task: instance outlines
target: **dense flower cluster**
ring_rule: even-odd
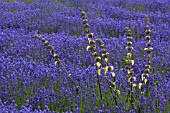
[[[141,113],[150,112],[157,113],[161,112],[166,113],[170,112],[170,33],[170,18],[169,9],[170,5],[168,0],[157,1],[153,0],[145,2],[138,0],[134,1],[130,0],[77,0],[15,0],[21,2],[0,2],[0,93],[0,113],[8,112],[35,113],[53,113],[57,112],[76,113],[114,113]],[[144,18],[145,14],[149,15]]]

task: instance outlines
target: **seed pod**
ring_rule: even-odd
[[[101,57],[97,57],[96,59],[95,57],[96,62],[100,62],[101,61]]]
[[[83,24],[87,24],[88,22],[88,20],[87,19],[83,19]]]
[[[111,71],[115,68],[113,66],[109,66],[108,69],[108,71]]]
[[[90,44],[94,45],[95,44],[96,44],[94,40],[90,40],[89,43]]]
[[[96,52],[96,46],[93,46],[91,50],[93,53]]]
[[[79,91],[79,86],[76,86],[76,93],[80,92]]]
[[[55,52],[53,56],[53,57],[57,59],[59,58],[59,57]]]
[[[129,41],[133,40],[131,39],[133,38],[128,36],[127,39]]]
[[[81,12],[82,16],[85,16],[87,14],[85,13],[87,12],[83,11]]]
[[[149,48],[146,50],[149,55],[153,49],[151,46],[150,48]]]
[[[131,60],[127,59],[129,60],[125,60],[125,63],[128,64],[126,65],[131,64]]]
[[[146,30],[146,35],[149,35],[151,32],[150,28],[149,30]]]
[[[143,85],[144,84],[140,83],[138,85],[139,89],[141,89]]]
[[[95,64],[98,68],[101,67],[101,63],[100,62],[96,62]]]
[[[149,25],[146,25],[145,29],[146,27],[146,30],[149,30]]]
[[[145,69],[150,69],[150,65],[145,65]]]
[[[52,49],[52,47],[53,46],[49,45],[48,44],[47,49]]]
[[[130,51],[134,49],[133,48],[132,46],[127,46],[126,49]]]
[[[105,45],[103,44],[99,46],[101,47],[99,48],[104,49]]]
[[[34,34],[35,39],[36,38],[39,38],[38,34]]]
[[[127,32],[127,36],[130,37],[132,36],[132,34],[131,30],[128,30]]]
[[[88,38],[92,38],[93,37],[93,33],[89,33],[88,35],[87,33]]]
[[[109,81],[110,86],[113,88],[117,87],[116,86],[115,82]]]
[[[97,57],[99,55],[97,54],[99,53],[95,52],[91,54],[93,55],[91,56]]]
[[[149,40],[146,45],[149,46],[151,46],[151,44]]]
[[[91,46],[87,46],[86,48],[87,52],[88,50],[92,50],[93,47]]]
[[[127,70],[127,72],[130,76],[132,73],[132,69],[131,68]]]
[[[88,23],[84,25],[84,28],[89,28],[90,27]]]
[[[90,33],[90,29],[88,28],[86,28],[85,31],[86,33]]]
[[[126,65],[125,68],[127,70],[131,68],[131,66],[130,65]]]
[[[54,49],[52,48],[50,52],[53,54],[54,54]]]
[[[102,49],[102,53],[104,54],[107,53],[106,49]]]
[[[127,57],[128,59],[132,57],[132,54],[131,53],[127,53]]]
[[[46,46],[50,44],[49,43],[48,41],[45,41],[45,44]]]
[[[57,63],[58,65],[61,64],[61,60],[59,59],[57,59]]]
[[[82,15],[82,19],[86,19],[86,18],[85,14],[83,17]]]
[[[104,58],[107,58],[107,54],[102,54],[103,59]]]
[[[150,40],[150,36],[149,35],[145,37],[147,40]]]
[[[42,40],[43,37],[41,36],[38,37]]]
[[[129,40],[127,43],[128,46],[131,46],[132,44],[131,40],[130,42]]]
[[[150,60],[149,59],[148,64],[151,65],[152,61]]]
[[[144,71],[145,73],[149,73],[149,69],[145,69]]]
[[[134,83],[134,84],[131,85],[134,87],[138,86]]]
[[[102,39],[95,39],[98,44],[101,40]]]
[[[150,54],[152,52],[149,50],[147,50],[147,54]]]
[[[142,76],[143,77],[145,78],[149,76],[149,74],[147,73],[143,73]]]
[[[128,82],[131,83],[134,81],[135,81],[135,79],[137,78],[132,77],[128,78]]]
[[[43,38],[40,40],[44,43],[45,42],[45,38]]]
[[[104,46],[104,42],[100,39],[96,39],[96,42],[100,44],[98,45],[102,45],[103,44]]]
[[[144,79],[144,83],[146,84],[148,80],[146,79]]]

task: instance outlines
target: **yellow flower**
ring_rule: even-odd
[[[131,74],[131,69],[128,69],[127,72],[129,74]]]
[[[99,75],[101,75],[101,70],[99,68],[97,71],[98,76]]]
[[[71,75],[72,74],[68,74],[69,78]]]
[[[127,53],[127,57],[130,58],[132,57],[132,54],[131,53]]]
[[[115,68],[113,66],[109,66],[109,67],[111,70],[111,71]]]
[[[101,60],[101,57],[100,56],[96,57],[100,60]]]
[[[108,63],[108,58],[104,58],[105,62]]]
[[[58,63],[58,61],[55,61],[54,63],[55,67]]]
[[[131,60],[132,65],[134,65],[134,60]]]
[[[101,67],[101,63],[99,62],[96,63],[97,67]]]
[[[137,85],[135,83],[131,86],[136,87]]]
[[[144,51],[148,50],[148,48],[144,48]]]
[[[144,79],[144,83],[146,84],[147,83],[147,79]]]
[[[133,77],[133,81],[136,81],[136,77]]]
[[[104,69],[104,73],[105,75],[108,71],[109,66],[106,66]]]
[[[115,77],[115,73],[114,72],[110,72],[111,76],[114,78]]]
[[[116,90],[117,94],[120,95],[120,90]]]
[[[87,46],[86,48],[87,52],[91,47],[92,46]]]

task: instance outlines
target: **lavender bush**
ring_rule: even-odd
[[[170,51],[170,5],[168,0],[157,1],[153,0],[148,1],[140,0],[133,1],[129,0],[76,0],[1,0],[0,5],[0,96],[0,113],[12,112],[13,113],[54,113],[52,112],[78,113],[144,113],[148,112],[153,113],[168,113],[170,110]]]

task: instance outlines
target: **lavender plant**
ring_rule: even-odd
[[[170,82],[169,43],[169,27],[169,4],[168,0],[158,1],[150,1],[144,2],[141,0],[135,1],[111,0],[104,1],[98,0],[56,0],[31,0],[27,1],[21,0],[11,0],[11,2],[0,2],[0,92],[0,112],[39,112],[43,113],[50,112],[63,112],[88,113],[92,112],[97,113],[99,112],[104,113],[128,113],[143,113],[147,112],[160,113],[158,112],[169,113],[170,103],[169,86]],[[80,16],[82,10],[84,10],[82,17]],[[85,13],[86,11],[88,15],[88,21]],[[144,14],[148,15],[143,20]],[[126,30],[126,26],[130,26]],[[83,17],[83,26],[82,24]]]

